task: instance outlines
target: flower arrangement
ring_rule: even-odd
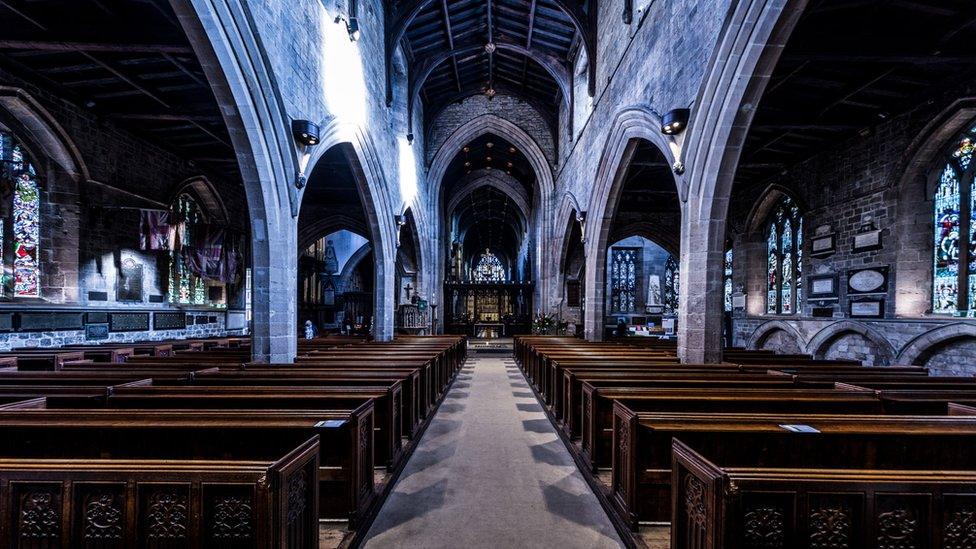
[[[534,317],[532,324],[532,333],[538,335],[551,335],[555,333],[556,323],[555,315],[539,313]]]

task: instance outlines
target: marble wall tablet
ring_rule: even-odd
[[[182,329],[186,327],[186,315],[182,312],[156,312],[153,316],[153,328],[157,330],[168,329]]]
[[[127,331],[142,331],[149,330],[149,313],[110,313],[110,330],[114,332]]]

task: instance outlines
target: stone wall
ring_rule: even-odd
[[[90,340],[86,338],[85,330],[25,331],[0,333],[0,353],[16,348],[59,347],[64,345],[118,343],[128,343],[144,341],[159,341],[177,339],[217,337],[232,335],[247,335],[247,327],[240,327],[241,320],[233,317],[231,321],[223,314],[216,314],[212,311],[188,312],[186,329],[109,332],[107,339]],[[200,324],[195,320],[201,318]]]
[[[220,172],[211,172],[137,136],[101,117],[96,109],[70,103],[0,69],[0,84],[23,91],[43,112],[17,114],[0,112],[1,120],[26,147],[38,171],[41,190],[41,238],[40,242],[41,298],[32,299],[0,298],[0,313],[53,305],[100,308],[176,310],[163,299],[168,277],[169,253],[139,251],[139,208],[166,209],[187,180],[206,178],[215,193],[215,199],[230,228],[246,233],[247,207],[241,186]],[[46,116],[64,131],[61,146],[78,152],[73,165],[68,167],[53,158],[51,151],[33,141],[32,125],[41,123],[41,116]],[[143,293],[140,301],[117,301],[116,286],[120,264],[129,258],[143,265]],[[83,337],[83,333],[49,335],[0,333],[0,342],[17,339],[17,345],[57,343],[65,339]],[[169,338],[222,332],[223,327],[204,325],[169,331],[163,337]],[[228,288],[227,305],[244,309],[243,284]],[[154,337],[154,333],[113,335],[130,339]],[[214,311],[223,326],[225,311]]]
[[[467,98],[460,102],[450,104],[441,111],[430,125],[426,142],[425,160],[428,167],[446,139],[455,131],[468,122],[482,115],[491,114],[505,119],[521,128],[534,139],[549,161],[550,165],[555,168],[556,161],[556,140],[553,134],[555,130],[536,109],[521,99],[507,95],[498,95],[491,99],[479,94]],[[434,188],[441,183],[432,181],[428,184]]]
[[[976,325],[972,320],[931,313],[933,174],[945,164],[938,152],[914,178],[905,174],[918,149],[943,150],[955,136],[941,137],[938,143],[928,142],[926,129],[933,119],[939,119],[957,98],[972,95],[972,88],[962,85],[900,117],[888,120],[789,168],[767,180],[735,186],[729,213],[729,236],[735,247],[734,284],[746,293],[746,309],[734,313],[734,337],[737,345],[755,345],[764,329],[778,320],[791,326],[800,336],[799,349],[822,358],[854,358],[870,365],[886,365],[915,356],[914,346],[951,325]],[[792,195],[804,214],[804,289],[811,274],[837,274],[839,285],[838,300],[806,300],[797,316],[765,315],[766,237],[769,196]],[[870,332],[870,337],[842,329],[851,323],[849,308],[852,298],[847,295],[847,275],[852,270],[869,267],[887,267],[889,274],[884,319],[855,319],[859,330]],[[930,365],[936,373],[976,373],[976,356],[971,352],[976,338],[962,335],[949,346],[934,338],[931,350],[922,349],[915,362]],[[883,248],[873,251],[853,252],[853,238],[868,221],[881,231]],[[810,257],[810,241],[818,228],[835,235],[836,252],[826,257]],[[812,318],[813,306],[831,308],[832,318]],[[793,345],[785,342],[781,348],[767,342],[766,348],[794,353]],[[839,333],[834,337],[824,337],[833,330]]]

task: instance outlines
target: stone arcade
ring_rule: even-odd
[[[904,547],[976,547],[973,452],[976,436],[976,332],[976,5],[964,0],[0,0],[0,441],[0,544],[23,546],[383,546]],[[156,436],[177,431],[183,436],[173,449]]]

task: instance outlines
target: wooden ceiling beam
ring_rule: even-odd
[[[447,37],[449,48],[452,52],[455,48],[449,10],[447,0],[441,0],[441,8],[443,15],[444,26]],[[462,83],[459,75],[457,61],[455,56],[451,54],[451,61],[457,89],[460,93],[462,87]]]
[[[179,54],[193,54],[192,50],[189,46],[174,44],[135,44],[113,43],[78,42],[32,40],[0,40],[0,50],[27,50],[49,52],[81,52],[104,53],[156,53]]]

